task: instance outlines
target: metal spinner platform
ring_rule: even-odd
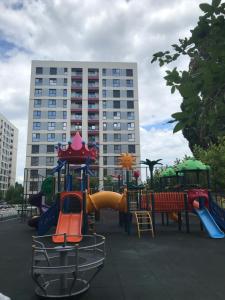
[[[105,258],[105,237],[101,235],[96,234],[92,235],[86,235],[82,236],[82,241],[78,244],[73,244],[66,242],[66,235],[64,235],[64,243],[60,244],[53,244],[52,239],[53,235],[39,236],[33,237],[32,248],[32,277],[36,284],[35,292],[39,297],[50,298],[60,298],[71,297],[85,292],[89,287],[91,281],[101,269],[103,267]]]

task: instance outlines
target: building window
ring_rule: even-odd
[[[63,84],[65,85],[63,86],[67,86],[67,78],[64,78]]]
[[[101,112],[103,113],[103,120],[106,120],[107,119],[107,115],[106,111]]]
[[[34,99],[34,107],[37,108],[41,107],[41,99]]]
[[[103,156],[103,165],[107,165],[107,156]]]
[[[105,98],[106,98],[106,90],[102,90],[102,97]]]
[[[55,146],[53,145],[47,145],[47,153],[54,153],[55,151]]]
[[[114,159],[114,165],[118,165],[119,163],[118,156],[115,156]]]
[[[126,76],[133,76],[133,70],[131,69],[126,69]]]
[[[51,100],[50,98],[48,101],[48,107],[52,108],[55,107],[56,107],[56,100],[54,99]]]
[[[112,69],[112,75],[115,76],[120,76],[120,69]]]
[[[67,97],[67,89],[63,89],[63,97]]]
[[[126,80],[126,87],[133,87],[133,80]]]
[[[103,122],[103,129],[104,131],[107,130],[107,123],[105,122]]]
[[[133,90],[127,90],[127,98],[133,98]]]
[[[120,87],[120,80],[118,79],[113,79],[113,87]]]
[[[51,119],[55,119],[56,117],[56,111],[48,111],[48,118]]]
[[[63,111],[63,119],[67,119],[67,111]]]
[[[54,87],[57,83],[57,79],[55,78],[50,78],[49,81],[49,85],[54,85]]]
[[[41,67],[36,67],[36,74],[43,74],[43,68]]]
[[[104,100],[102,102],[102,106],[105,110],[107,107],[107,102],[108,101]]]
[[[67,108],[67,100],[63,100],[63,108]]]
[[[54,157],[46,157],[46,166],[53,166],[54,164]]]
[[[55,130],[55,122],[48,122],[48,130]]]
[[[134,120],[134,112],[127,112],[127,119],[130,120]]]
[[[67,129],[67,124],[68,123],[64,122],[62,124],[62,129],[65,130]]]
[[[106,76],[106,69],[104,67],[102,70],[102,76]]]
[[[114,145],[114,153],[118,154],[121,153],[121,145]]]
[[[107,142],[107,134],[103,134],[103,142]]]
[[[31,152],[32,154],[39,153],[39,145],[32,145]]]
[[[113,112],[113,118],[116,119],[120,119],[121,117],[121,113],[119,112]]]
[[[33,178],[37,178],[38,176],[38,170],[37,169],[34,169],[30,170],[30,177]]]
[[[106,177],[107,177],[108,173],[108,170],[107,169],[103,169],[103,176]]]
[[[55,133],[48,133],[47,136],[47,141],[51,142],[55,141]]]
[[[56,89],[49,89],[49,96],[56,96]]]
[[[119,122],[114,122],[113,125],[113,129],[116,130],[120,130],[121,128],[121,123]]]
[[[120,98],[120,90],[113,90],[113,97],[116,98]]]
[[[33,122],[33,130],[40,130],[41,128],[41,123],[39,122]]]
[[[130,130],[134,130],[135,126],[135,123],[133,122],[129,123],[127,123],[127,129]]]
[[[39,164],[39,157],[35,156],[36,157],[31,157],[31,166],[38,166]]]
[[[103,153],[106,154],[107,154],[107,145],[103,145]]]
[[[40,141],[40,133],[33,133],[32,136],[32,140],[33,142]]]
[[[134,101],[127,101],[127,108],[130,109],[134,109]]]
[[[66,68],[64,68],[64,75],[67,75],[68,73],[68,69]]]
[[[120,142],[121,140],[121,134],[114,134],[114,141],[116,142]]]
[[[38,191],[38,181],[31,181],[29,185],[30,192],[31,191]]]
[[[102,86],[105,87],[106,87],[106,79],[103,79],[102,82]]]
[[[128,153],[135,153],[135,145],[128,145]]]
[[[113,101],[113,108],[120,108],[120,101]]]
[[[41,111],[35,110],[33,112],[33,118],[36,119],[40,119],[41,117]]]
[[[128,134],[128,141],[134,141],[135,136],[132,132],[132,134]]]
[[[51,67],[50,70],[50,75],[57,75],[57,68],[53,67]]]
[[[34,95],[37,96],[42,96],[42,89],[35,89]]]
[[[66,142],[66,133],[63,133],[62,136],[62,142]]]
[[[43,79],[41,78],[35,78],[35,85],[42,85],[43,81]]]

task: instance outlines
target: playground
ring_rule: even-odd
[[[90,191],[89,179],[92,174],[89,164],[97,159],[97,148],[92,145],[86,146],[78,132],[65,149],[58,146],[58,164],[41,183],[40,191],[25,198],[17,219],[1,221],[0,238],[5,241],[0,251],[0,255],[9,259],[2,260],[0,266],[4,276],[1,280],[1,292],[13,299],[61,298],[88,299],[180,299],[223,299],[225,290],[223,280],[225,272],[221,265],[225,240],[225,214],[216,195],[210,191],[209,171],[210,167],[197,160],[187,160],[179,165],[173,170],[169,168],[162,171],[160,179],[160,190],[151,189],[138,181],[139,172],[132,170],[135,159],[130,153],[121,153],[120,164],[125,174],[123,185],[118,177],[118,191]],[[71,165],[76,167],[76,177],[79,181],[79,188],[74,189]]]
[[[220,300],[224,299],[225,289],[224,283],[225,271],[223,266],[225,239],[209,239],[205,231],[200,231],[197,218],[191,217],[191,231],[188,235],[185,230],[178,231],[176,224],[172,223],[169,227],[158,225],[156,238],[152,239],[151,234],[145,233],[139,240],[137,236],[136,227],[133,223],[131,235],[127,235],[118,225],[118,214],[111,210],[102,210],[101,219],[96,225],[97,232],[106,236],[106,251],[107,255],[104,268],[92,282],[88,291],[74,299],[113,300],[134,300],[138,299],[145,300],[151,299],[156,300],[166,299],[209,300],[215,299]],[[14,220],[1,223],[0,232],[1,246],[0,250],[1,260],[0,266],[1,272],[0,291],[14,300],[32,300],[37,299],[34,293],[34,286],[30,275],[31,265],[31,237],[36,231],[28,227],[26,223]]]

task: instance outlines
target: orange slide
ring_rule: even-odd
[[[56,235],[52,237],[53,242],[58,243],[63,243],[64,241],[64,234],[66,234],[66,240],[67,242],[78,243],[82,240],[82,232],[81,234],[82,226],[82,197],[80,193],[74,192],[63,192],[60,196],[61,207],[56,230]],[[78,203],[78,208],[79,212],[74,213],[68,212],[70,213],[64,213],[62,210],[63,204],[65,199],[68,199],[68,197],[72,204]]]
[[[64,241],[64,236],[59,234],[64,234],[64,232],[67,236],[66,241],[68,242],[79,243],[82,239],[81,233],[82,219],[82,213],[76,214],[65,214],[61,212],[60,213],[56,230],[56,236],[53,236],[53,242],[58,243],[63,243]],[[72,235],[74,236],[69,236]]]

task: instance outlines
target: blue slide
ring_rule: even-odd
[[[209,212],[207,208],[205,208],[199,209],[195,208],[195,211],[199,217],[208,233],[211,238],[224,238],[225,236],[224,232],[221,230],[210,213]]]

